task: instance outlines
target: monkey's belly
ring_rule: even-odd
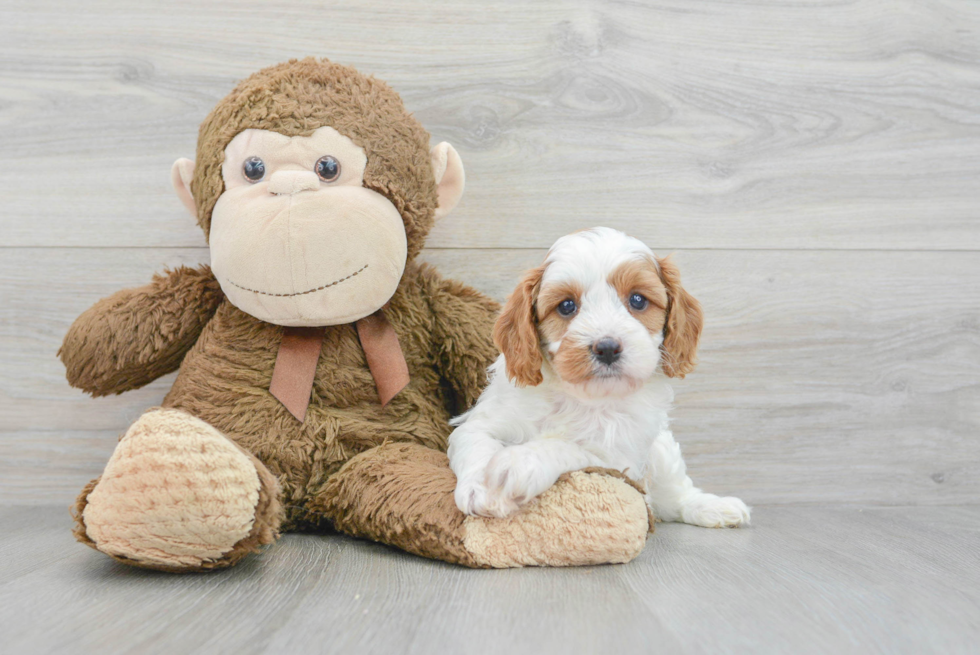
[[[405,353],[412,381],[383,409],[352,326],[342,326],[329,330],[321,353],[311,401],[305,421],[301,424],[268,391],[278,347],[278,328],[252,320],[249,326],[238,325],[240,318],[221,309],[183,361],[177,379],[162,405],[182,409],[207,422],[262,460],[280,480],[291,524],[307,520],[302,509],[306,499],[320,490],[329,476],[355,455],[390,440],[413,442],[444,451],[450,430],[442,390],[435,368],[410,348]]]

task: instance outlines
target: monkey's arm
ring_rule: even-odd
[[[70,384],[95,396],[117,394],[140,387],[178,368],[185,354],[194,344],[223,299],[221,290],[208,265],[192,269],[181,266],[162,275],[155,275],[151,283],[139,288],[123,290],[101,300],[77,318],[69,330],[58,353],[67,370],[67,377]]]
[[[458,281],[443,278],[431,267],[423,264],[421,274],[434,316],[433,338],[439,370],[442,376],[451,386],[455,393],[456,413],[461,413],[471,407],[487,384],[487,369],[500,354],[492,341],[492,329],[500,308],[497,302]]]

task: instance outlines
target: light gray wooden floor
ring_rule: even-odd
[[[573,569],[469,570],[404,554],[386,547],[341,536],[288,535],[262,555],[224,573],[179,576],[136,570],[70,542],[65,509],[7,508],[0,510],[0,631],[4,653],[357,653],[767,653],[945,653],[976,653],[980,625],[980,507],[900,509],[899,508],[757,507],[755,527],[744,530],[708,530],[676,524],[661,525],[641,556],[631,564]]]
[[[490,652],[978,652],[980,641],[980,291],[980,3],[975,0],[480,0],[176,0],[0,0],[0,509],[0,652],[318,652],[332,651]],[[122,431],[170,388],[172,375],[124,396],[93,400],[68,387],[55,353],[72,319],[97,300],[121,288],[142,284],[163,267],[208,261],[207,244],[168,186],[172,160],[193,155],[199,122],[236,81],[263,66],[305,55],[327,56],[389,81],[434,137],[455,144],[467,169],[464,201],[432,232],[423,258],[501,300],[558,236],[601,223],[632,232],[661,254],[675,251],[686,287],[703,302],[706,319],[699,369],[677,386],[676,433],[697,483],[760,507],[749,530],[717,532],[663,525],[639,560],[627,566],[563,571],[467,571],[339,537],[289,536],[261,558],[217,576],[165,576],[125,569],[71,541],[65,507],[85,482],[99,474]]]

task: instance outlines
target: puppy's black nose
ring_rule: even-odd
[[[620,341],[612,338],[607,337],[601,339],[593,344],[592,350],[596,359],[605,364],[610,365],[618,359],[622,351],[622,345]]]

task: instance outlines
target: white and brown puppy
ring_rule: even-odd
[[[614,229],[599,227],[562,237],[554,244],[541,267],[530,270],[509,299],[495,327],[494,338],[502,353],[490,369],[490,383],[472,410],[454,420],[448,453],[457,480],[455,502],[465,514],[506,517],[553,485],[561,474],[591,466],[615,468],[646,485],[648,503],[658,519],[711,527],[732,527],[749,523],[749,510],[740,499],[704,493],[693,485],[669,426],[668,411],[674,396],[667,377],[683,377],[693,369],[703,319],[699,303],[681,287],[678,270],[669,258],[657,259],[645,244]]]

